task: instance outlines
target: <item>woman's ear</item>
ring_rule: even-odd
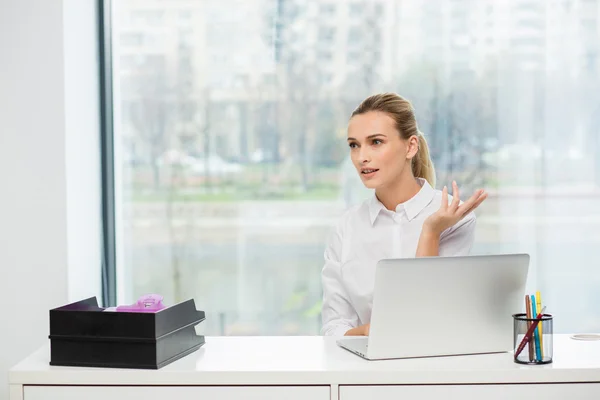
[[[419,140],[417,136],[416,135],[412,135],[407,141],[407,153],[406,157],[407,159],[411,159],[415,157],[415,156],[418,152],[419,148]]]

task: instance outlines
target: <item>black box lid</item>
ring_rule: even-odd
[[[182,302],[153,313],[139,312],[127,312],[105,311],[105,308],[99,307],[96,297],[86,299],[50,310],[50,338],[64,337],[127,341],[127,340],[144,341],[155,341],[163,336],[173,332],[202,322],[205,318],[205,312],[197,310],[193,299]]]

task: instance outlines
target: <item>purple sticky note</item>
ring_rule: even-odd
[[[138,299],[136,303],[129,305],[124,305],[116,307],[116,311],[121,312],[156,312],[166,308],[163,304],[163,296],[156,294],[149,294],[143,296]]]

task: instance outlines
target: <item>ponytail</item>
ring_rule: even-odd
[[[414,176],[416,177],[425,179],[431,186],[435,188],[435,171],[433,163],[430,157],[428,145],[423,133],[419,131],[417,135],[419,141],[417,154],[414,157],[412,161],[412,171]]]

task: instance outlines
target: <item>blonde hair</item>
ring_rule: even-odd
[[[418,152],[413,158],[411,164],[413,175],[416,177],[425,179],[433,187],[435,187],[435,172],[433,163],[430,157],[428,145],[423,133],[419,131],[416,120],[412,104],[407,100],[395,93],[382,93],[370,96],[366,99],[352,112],[351,117],[373,111],[383,112],[389,115],[395,121],[396,127],[402,139],[408,140],[413,135],[418,138]]]

